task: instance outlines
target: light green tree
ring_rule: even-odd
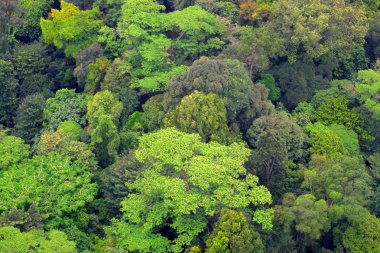
[[[14,208],[23,209],[32,204],[36,205],[42,215],[46,215],[48,219],[54,219],[76,211],[88,202],[92,201],[97,191],[97,185],[91,182],[92,174],[85,165],[78,163],[71,163],[70,157],[60,155],[56,153],[50,153],[45,156],[35,156],[21,164],[12,166],[1,174],[0,197],[2,200],[0,204],[0,213]]]
[[[329,231],[331,224],[328,215],[328,206],[325,200],[322,199],[318,200],[311,194],[305,194],[300,196],[296,198],[291,192],[288,197],[285,195],[287,199],[291,200],[281,207],[281,211],[284,218],[282,221],[286,226],[294,226],[296,231],[301,234],[305,235],[310,239],[319,239],[322,233]]]
[[[234,253],[244,252],[247,253],[264,253],[264,246],[259,234],[254,229],[249,223],[243,213],[232,210],[226,209],[222,209],[220,216],[214,227],[210,236],[206,242],[206,248],[205,252],[208,253],[229,252]]]
[[[100,15],[100,10],[96,7],[91,10],[82,11],[73,4],[62,1],[60,10],[53,9],[48,19],[41,18],[40,23],[43,37],[46,43],[53,44],[58,48],[63,48],[65,52],[66,56],[73,56],[81,50],[89,46],[94,42],[97,41],[98,32],[103,22],[98,18]]]
[[[126,44],[126,51],[124,55],[126,60],[124,68],[128,70],[132,77],[132,87],[139,87],[149,91],[155,91],[162,90],[167,82],[174,76],[178,75],[184,72],[187,68],[183,63],[187,60],[192,59],[211,50],[219,49],[224,43],[218,38],[224,31],[217,21],[216,17],[198,6],[193,6],[181,11],[172,12],[167,14],[163,12],[165,6],[159,5],[155,0],[128,0],[123,4],[121,21],[118,25],[119,34],[124,40]]]
[[[17,228],[11,227],[0,227],[0,252],[17,253],[26,253],[39,252],[48,253],[52,252],[73,253],[77,253],[75,242],[69,241],[65,233],[57,230],[52,230],[46,233],[41,230],[32,230],[28,232],[20,232]]]
[[[372,117],[376,120],[380,120],[380,105],[379,101],[380,81],[380,74],[372,70],[363,70],[358,72],[357,81],[355,85],[356,90],[360,93],[362,102],[363,102],[365,107],[372,113]]]
[[[112,92],[106,90],[96,94],[87,104],[87,117],[89,124],[89,132],[91,135],[91,144],[101,166],[105,167],[116,158],[117,153],[120,143],[120,137],[118,131],[119,120],[124,105],[118,99]]]
[[[343,154],[348,154],[348,151],[344,145],[343,141],[338,134],[324,125],[320,122],[316,122],[315,124],[308,124],[305,128],[306,132],[309,134],[309,138],[308,143],[310,144],[310,148],[308,150],[311,154],[326,155],[332,157],[337,157]]]
[[[335,159],[335,160],[325,156],[313,155],[309,164],[309,168],[304,171],[304,181],[301,185],[307,189],[318,198],[327,200],[330,203],[341,203],[349,198],[355,200],[355,203],[363,205],[368,204],[368,200],[373,194],[371,187],[370,188],[371,179],[366,170],[364,163],[359,158],[353,157],[341,156]]]
[[[167,127],[175,127],[182,131],[190,133],[198,133],[202,138],[202,140],[206,142],[211,141],[218,141],[219,143],[227,145],[232,143],[233,139],[233,134],[229,129],[227,123],[227,112],[225,106],[225,99],[221,99],[216,95],[211,93],[206,95],[200,92],[196,91],[191,94],[183,98],[175,110],[167,114],[164,122]]]
[[[271,195],[265,187],[257,185],[258,179],[255,175],[247,174],[243,165],[249,154],[249,150],[241,144],[233,144],[227,147],[213,142],[208,144],[202,143],[199,135],[183,133],[173,128],[168,128],[142,136],[139,141],[139,147],[136,152],[136,157],[138,161],[150,166],[130,187],[135,193],[130,194],[122,203],[123,219],[114,222],[112,226],[107,229],[107,234],[114,242],[117,248],[129,251],[150,252],[182,252],[185,246],[190,246],[194,240],[207,226],[207,218],[220,214],[222,208],[230,208],[234,209],[245,208],[250,205],[255,207],[254,220],[262,225],[264,229],[271,229],[272,212],[262,206],[271,202]],[[174,238],[170,237],[170,232],[177,234]]]
[[[289,62],[295,62],[300,52],[305,53],[308,58],[318,60],[324,55],[333,54],[342,55],[354,49],[357,43],[364,43],[364,38],[368,29],[366,16],[362,9],[354,7],[345,1],[337,0],[326,1],[314,0],[298,1],[300,0],[277,0],[274,6],[273,13],[274,17],[268,25],[269,30],[280,35],[284,44],[284,50],[279,52],[277,56],[283,55],[288,57]],[[274,41],[266,41],[270,44],[274,44],[279,43]]]
[[[0,131],[0,170],[4,170],[8,169],[11,165],[14,165],[19,163],[28,158],[30,154],[30,149],[29,145],[25,144],[23,140],[20,138],[13,136],[5,136],[5,133]]]

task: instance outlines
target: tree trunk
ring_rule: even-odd
[[[10,47],[7,41],[6,25],[4,22],[1,26],[1,32],[3,37],[3,41],[2,42],[5,52],[9,52],[10,51]]]

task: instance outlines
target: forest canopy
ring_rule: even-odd
[[[25,252],[89,252],[268,253],[318,252],[325,253],[379,253],[380,247],[380,0],[0,0],[0,252],[14,253]]]

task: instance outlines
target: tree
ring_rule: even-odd
[[[281,35],[285,48],[279,55],[287,56],[290,63],[294,63],[299,55],[306,54],[309,59],[318,60],[323,56],[330,54],[337,54],[339,57],[354,49],[357,44],[362,44],[367,31],[367,20],[363,10],[352,6],[345,1],[337,0],[330,1],[310,0],[305,1],[293,0],[277,0],[274,6],[273,13],[274,16],[268,26],[272,31]]]
[[[164,126],[163,122],[165,115],[165,111],[163,107],[163,100],[164,98],[162,94],[151,97],[142,107],[143,109],[143,113],[141,118],[141,122],[144,128],[145,132],[152,132],[161,128]]]
[[[93,5],[99,7],[100,11],[106,15],[103,19],[105,22],[105,24],[111,27],[115,27],[117,23],[120,19],[121,13],[121,9],[123,4],[123,0],[95,0]]]
[[[14,116],[16,111],[17,105],[16,97],[17,91],[18,83],[15,77],[15,73],[14,68],[11,62],[6,60],[0,59],[0,124],[11,125]]]
[[[38,142],[35,148],[38,155],[46,155],[51,152],[55,152],[65,156],[68,156],[72,162],[80,164],[87,167],[91,172],[96,171],[98,167],[98,163],[96,160],[96,158],[88,144],[78,141],[74,139],[72,133],[65,133],[65,130],[69,129],[62,130],[62,129],[52,133],[42,133]],[[77,124],[75,128],[79,126]],[[79,129],[75,130],[78,131]]]
[[[103,57],[102,58],[98,58],[94,63],[89,64],[89,71],[85,81],[85,92],[88,94],[94,94],[95,92],[100,90],[100,84],[102,81],[106,73],[106,70],[110,64],[110,61]]]
[[[131,76],[124,70],[122,68],[122,61],[117,58],[109,65],[103,80],[101,84],[101,90],[103,91],[108,90],[117,95],[120,100],[124,105],[122,114],[121,118],[121,122],[125,123],[128,116],[135,110],[136,110],[139,104],[138,97],[138,92],[130,87]]]
[[[33,229],[38,229],[42,230],[44,227],[44,221],[45,217],[39,213],[39,209],[33,203],[27,210],[23,210],[14,208],[2,214],[2,216],[0,219],[0,227],[12,226],[19,229],[23,232],[29,231]]]
[[[67,120],[71,120],[81,124],[84,123],[84,119],[82,118],[86,112],[86,107],[87,99],[85,95],[75,93],[76,90],[62,89],[57,91],[54,97],[47,99],[45,108],[43,113],[44,121],[45,119],[44,126],[48,131],[55,131],[59,125],[63,122]]]
[[[312,146],[308,150],[311,154],[326,155],[330,157],[338,157],[342,154],[347,155],[349,151],[345,148],[343,140],[339,136],[339,135],[330,129],[319,122],[314,123],[316,124],[311,124],[307,125],[305,129],[308,133],[310,138],[309,137],[308,143]]]
[[[362,154],[360,150],[358,135],[352,130],[348,129],[344,126],[342,125],[334,124],[329,126],[328,125],[328,129],[338,135],[343,142],[344,147],[347,149],[349,155],[355,157],[362,158]]]
[[[67,239],[67,235],[63,232],[56,230],[52,230],[46,233],[42,230],[32,230],[28,232],[21,233],[17,228],[11,227],[0,227],[0,251],[3,252],[15,253],[22,252],[35,252],[36,250],[39,252],[53,252],[72,253],[76,253],[77,251],[75,243]]]
[[[272,101],[277,101],[280,97],[280,88],[276,86],[275,80],[272,74],[264,74],[262,75],[261,76],[261,80],[260,78],[259,83],[261,83],[266,86],[265,87],[269,89],[269,93],[268,98]]]
[[[367,38],[366,38],[370,56],[371,60],[375,60],[379,58],[380,56],[380,49],[379,45],[380,37],[380,23],[379,21],[380,13],[376,12],[372,19],[369,20],[369,30],[367,34]]]
[[[25,144],[23,140],[20,138],[13,136],[2,136],[3,132],[0,132],[0,168],[1,170],[5,170],[9,169],[12,165],[15,165],[20,163],[24,160],[28,158],[30,154],[30,149],[29,145]]]
[[[278,189],[284,186],[284,181],[286,177],[286,164],[289,160],[294,161],[300,158],[303,153],[302,149],[304,144],[305,138],[304,134],[301,129],[294,120],[293,120],[285,113],[277,113],[270,115],[261,117],[253,121],[252,125],[247,132],[246,136],[248,140],[248,144],[253,148],[253,162],[255,167],[258,171],[258,175],[266,182],[266,186],[270,189]],[[272,178],[276,178],[275,186],[273,186]]]
[[[53,88],[55,75],[53,65],[54,65],[52,60],[45,45],[41,42],[36,42],[29,44],[24,44],[17,47],[12,55],[12,59],[19,83],[18,96],[19,98],[23,98],[34,93],[43,93],[45,96],[50,95],[51,91],[49,91]]]
[[[150,252],[163,252],[167,251],[180,252],[194,240],[207,226],[207,219],[219,214],[223,208],[242,208],[252,205],[256,207],[253,220],[261,224],[264,229],[270,229],[272,212],[260,207],[271,202],[271,195],[265,187],[257,185],[257,176],[247,174],[243,164],[250,152],[240,144],[233,144],[227,147],[213,142],[208,144],[202,143],[199,135],[182,133],[172,127],[142,136],[139,141],[139,147],[135,153],[137,160],[149,166],[137,180],[129,186],[135,192],[130,194],[122,203],[123,218],[119,221],[114,221],[113,225],[107,229],[108,236],[114,241],[117,248],[129,251]]]
[[[240,17],[241,19],[255,22],[259,23],[259,24],[267,21],[272,14],[272,11],[273,7],[271,3],[266,3],[271,1],[262,1],[242,0],[239,5],[240,9]]]
[[[283,223],[288,227],[294,226],[297,233],[305,235],[307,239],[309,244],[311,240],[320,239],[323,232],[329,231],[331,224],[328,215],[328,206],[325,200],[322,199],[318,200],[311,194],[305,194],[300,196],[296,198],[291,192],[286,198],[291,200],[284,205],[279,208],[282,216],[284,216]],[[300,235],[296,237],[300,239]]]
[[[87,113],[86,117],[89,123],[89,131],[91,135],[91,144],[101,166],[106,168],[116,157],[120,142],[120,137],[118,132],[119,120],[123,107],[123,105],[114,94],[107,90],[98,93],[87,103]]]
[[[80,50],[88,47],[97,40],[97,33],[101,26],[102,21],[98,19],[100,15],[99,9],[95,7],[94,9],[82,11],[74,5],[61,0],[61,9],[57,10],[53,9],[49,15],[49,19],[41,18],[40,23],[43,37],[46,43],[53,44],[58,48],[63,48],[66,56],[75,56]]]
[[[40,213],[47,216],[50,221],[76,211],[87,203],[92,201],[97,191],[97,185],[91,182],[92,174],[89,172],[87,167],[79,163],[72,163],[69,157],[50,152],[47,156],[35,156],[21,164],[12,166],[1,174],[2,183],[0,187],[0,196],[2,200],[0,207],[0,211],[3,212],[14,208],[23,209],[28,207],[29,205],[34,204],[38,207]]]
[[[302,102],[297,105],[297,107],[293,110],[292,115],[293,117],[299,126],[304,127],[309,124],[310,124],[314,116],[315,109],[313,107],[310,103],[304,102]]]
[[[8,52],[12,49],[11,48],[8,41],[9,31],[12,31],[14,26],[20,22],[20,20],[18,16],[17,18],[17,13],[21,13],[22,11],[19,0],[5,0],[0,2],[0,25],[1,23],[0,32],[0,37],[2,40],[2,44],[3,50],[4,52]]]
[[[279,56],[279,52],[284,51],[284,44],[280,34],[266,28],[265,26],[257,28],[250,26],[243,26],[235,32],[239,34],[237,43],[233,43],[226,46],[225,50],[221,53],[221,57],[229,59],[237,59],[245,64],[248,74],[251,79],[255,79],[264,71],[269,69],[271,63],[270,60]],[[271,44],[267,43],[271,40]]]
[[[331,66],[330,66],[322,60],[318,66],[311,62],[297,61],[293,63],[285,62],[273,68],[273,74],[278,83],[282,93],[281,101],[289,108],[294,108],[299,103],[305,101],[309,101],[314,95],[316,91],[330,87],[331,73]]]
[[[361,116],[357,113],[353,112],[348,106],[348,100],[344,97],[340,96],[332,99],[328,99],[319,106],[315,112],[315,120],[320,122],[326,125],[337,124],[346,126],[349,129],[357,130],[359,132],[363,129],[364,123],[361,119]]]
[[[43,113],[45,106],[45,100],[44,96],[40,93],[36,93],[25,97],[20,104],[17,110],[17,115],[15,119],[15,134],[20,137],[24,139],[28,143],[32,143],[33,138],[39,133],[42,128],[43,120]]]
[[[204,94],[213,93],[226,100],[227,120],[229,126],[234,125],[236,130],[238,126],[244,132],[248,129],[255,118],[272,113],[274,108],[270,101],[267,100],[268,90],[261,85],[254,85],[248,76],[241,63],[237,61],[227,60],[213,60],[203,57],[195,61],[189,71],[182,75],[173,78],[168,84],[166,89],[164,103],[166,112],[172,110],[178,105],[182,98],[196,90],[203,92]]]
[[[41,17],[45,16],[48,12],[50,10],[50,6],[54,3],[54,0],[21,0],[20,2],[22,7],[24,11],[23,15],[24,22],[19,26],[17,30],[16,37],[20,40],[24,42],[31,42],[38,39],[41,34],[41,30],[39,22]]]
[[[249,223],[243,213],[232,210],[226,209],[222,209],[220,216],[212,231],[211,235],[209,237],[206,242],[206,253],[227,252],[236,253],[240,252],[253,253],[264,253],[264,247],[261,239],[259,233],[257,233]]]
[[[363,70],[358,72],[357,81],[355,85],[356,90],[360,93],[361,97],[360,98],[365,106],[372,114],[372,116],[375,120],[380,121],[380,105],[379,101],[380,81],[380,74],[372,70]]]
[[[304,171],[304,181],[302,185],[306,188],[318,198],[327,200],[329,204],[336,203],[342,203],[349,198],[355,200],[356,204],[366,205],[373,193],[370,186],[371,179],[367,172],[363,162],[356,157],[341,156],[335,159],[324,156],[314,155],[309,163],[309,169]]]
[[[103,56],[103,51],[101,47],[98,43],[93,43],[91,46],[80,51],[78,53],[75,57],[76,64],[76,68],[74,70],[74,76],[77,78],[78,84],[80,88],[84,88],[86,79],[90,70],[90,64],[95,63],[96,59]]]
[[[130,185],[142,174],[143,168],[142,164],[137,160],[132,151],[130,154],[121,156],[111,165],[105,169],[102,175],[102,187],[103,195],[109,209],[109,212],[115,216],[120,213],[121,201],[127,197],[131,192]]]
[[[363,45],[359,45],[355,47],[355,48],[352,52],[352,53],[344,57],[344,58],[340,63],[340,65],[338,69],[334,71],[334,76],[339,79],[344,79],[344,78],[348,79],[354,77],[359,70],[369,69],[368,68],[370,59],[368,57],[365,49]]]
[[[348,250],[352,252],[376,252],[380,250],[380,245],[379,241],[380,235],[380,220],[373,215],[369,213],[369,211],[362,207],[357,205],[345,205],[345,211],[349,224],[346,228],[342,227],[342,245]]]
[[[221,99],[216,95],[211,93],[207,95],[196,91],[184,97],[174,111],[168,113],[163,121],[167,127],[175,127],[180,130],[189,133],[198,133],[204,142],[213,141],[218,141],[219,143],[227,145],[232,143],[234,138],[228,127],[225,104],[225,100]]]
[[[83,129],[81,127],[77,122],[68,120],[63,122],[58,126],[57,131],[61,133],[67,138],[70,140],[76,141],[80,141]]]
[[[171,78],[184,72],[187,68],[184,63],[197,57],[201,54],[220,49],[223,43],[219,38],[224,31],[217,21],[216,17],[198,6],[193,6],[180,11],[176,11],[169,13],[162,13],[165,7],[152,0],[128,0],[123,4],[121,21],[118,25],[120,36],[126,42],[126,47],[124,68],[128,70],[132,78],[131,87],[140,88],[147,92],[163,90],[166,84]]]

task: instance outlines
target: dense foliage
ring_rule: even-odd
[[[272,253],[295,252],[379,253],[380,246],[380,0],[53,0],[0,0],[0,252],[96,252]]]

